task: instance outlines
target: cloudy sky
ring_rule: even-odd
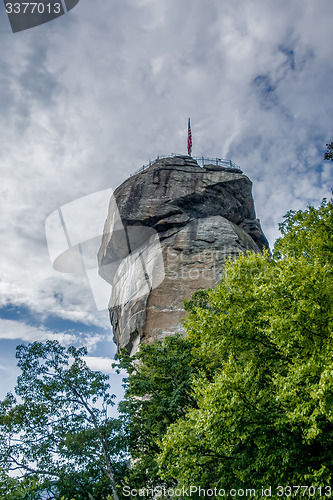
[[[115,392],[119,391],[119,379],[111,372],[109,360],[115,353],[107,310],[97,310],[94,296],[86,276],[60,273],[52,268],[45,233],[45,220],[59,208],[99,191],[116,187],[140,166],[162,154],[186,153],[187,119],[191,117],[194,155],[233,159],[252,180],[256,210],[271,246],[278,235],[278,224],[287,210],[304,208],[309,204],[318,205],[323,197],[329,197],[333,183],[333,163],[323,162],[326,143],[333,140],[333,118],[332,0],[113,0],[82,0],[71,12],[43,26],[12,34],[2,1],[0,5],[0,132],[1,204],[0,227],[0,358],[1,396],[15,385],[16,375],[15,346],[20,343],[57,338],[67,344],[88,345],[90,366],[110,371]]]

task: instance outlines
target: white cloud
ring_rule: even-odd
[[[332,113],[333,107],[331,84],[333,76],[331,19],[333,12],[332,0],[318,0],[316,4],[301,1],[237,0],[231,3],[218,0],[152,0],[113,2],[80,2],[71,13],[45,26],[19,34],[1,34],[0,62],[4,70],[0,78],[1,189],[0,244],[0,304],[14,303],[24,305],[41,314],[54,314],[66,319],[99,325],[108,323],[107,315],[97,314],[88,282],[84,277],[59,274],[52,270],[47,251],[43,222],[49,214],[66,203],[99,190],[115,187],[150,158],[173,152],[186,152],[186,126],[188,115],[192,118],[193,155],[226,156],[235,161],[253,181],[257,213],[271,242],[278,236],[277,224],[289,208],[305,208],[308,203],[318,204],[323,196],[329,196],[333,181],[333,169],[322,161],[325,143],[333,139]]]
[[[99,334],[93,331],[89,332],[83,332],[70,330],[62,332],[55,332],[43,327],[36,327],[20,321],[4,319],[0,319],[0,340],[16,340],[20,342],[24,341],[29,343],[34,342],[45,342],[48,340],[57,340],[64,345],[85,345],[90,350],[94,349],[98,342],[106,340],[111,340],[109,335],[105,335]]]
[[[110,358],[94,356],[87,356],[84,358],[88,366],[91,370],[97,371],[101,371],[105,373],[112,374],[116,374],[116,372],[114,368],[112,368],[112,364],[114,360]],[[121,376],[125,376],[126,372],[123,370],[121,370]]]

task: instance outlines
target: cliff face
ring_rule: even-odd
[[[256,218],[251,190],[251,181],[239,170],[209,165],[202,168],[190,157],[173,157],[156,161],[152,166],[127,180],[117,188],[111,201],[99,255],[99,274],[113,286],[109,307],[115,342],[119,348],[125,347],[133,353],[141,342],[152,342],[182,329],[180,322],[184,315],[183,300],[190,297],[196,290],[215,286],[222,273],[223,265],[228,257],[236,256],[241,252],[249,251],[259,252],[269,245]]]

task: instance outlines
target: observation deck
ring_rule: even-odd
[[[196,161],[199,166],[203,167],[206,165],[214,165],[219,166],[223,168],[233,169],[241,171],[240,167],[237,164],[230,160],[218,158],[211,158],[202,156],[200,157],[191,157],[187,155],[182,155],[173,153],[169,155],[160,155],[154,160],[149,160],[148,164],[144,165],[131,174],[130,173],[130,177],[131,177],[143,171],[148,168],[152,165],[157,161],[164,158],[176,157],[181,158],[189,158]]]

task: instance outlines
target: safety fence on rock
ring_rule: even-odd
[[[154,163],[159,160],[164,158],[177,157],[185,158],[195,160],[199,165],[203,167],[206,165],[212,165],[212,164],[226,168],[231,168],[241,170],[239,166],[235,163],[233,161],[219,158],[210,158],[202,156],[200,157],[191,157],[184,155],[172,153],[171,155],[160,155],[154,160],[149,160],[148,164],[144,165],[131,174],[130,173],[130,177],[135,175],[143,171],[148,168]]]

